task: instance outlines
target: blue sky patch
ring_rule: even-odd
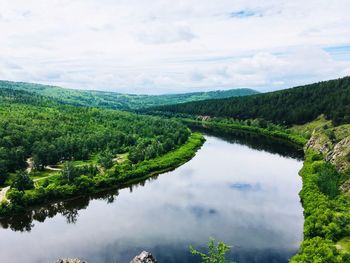
[[[350,44],[345,44],[341,45],[331,46],[323,48],[323,50],[329,53],[334,59],[339,60],[349,60],[350,58]]]

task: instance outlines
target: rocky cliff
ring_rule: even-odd
[[[312,133],[311,137],[307,144],[305,145],[305,149],[312,149],[317,151],[321,153],[324,157],[324,158],[335,166],[339,172],[341,172],[350,176],[350,125],[342,125],[342,126],[319,129],[315,129]],[[341,186],[341,190],[350,194],[350,178]]]

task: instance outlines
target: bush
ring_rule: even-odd
[[[210,238],[209,240],[208,247],[208,253],[206,254],[198,251],[191,246],[190,247],[190,251],[192,255],[196,255],[200,257],[201,259],[201,263],[234,263],[233,261],[229,261],[226,257],[227,252],[229,252],[231,248],[231,247],[226,244],[223,242],[218,242],[215,246],[214,239]]]
[[[304,237],[305,241],[302,244],[299,254],[294,257],[291,262],[346,262],[339,254],[335,247],[335,242],[345,236],[350,235],[350,200],[338,190],[340,185],[342,175],[336,171],[334,166],[319,159],[320,155],[312,151],[307,151],[305,155],[305,159],[303,167],[300,173],[303,180],[303,187],[300,196],[303,204],[305,221],[304,224]]]
[[[24,171],[18,171],[15,176],[13,180],[13,182],[11,186],[12,188],[16,188],[17,190],[22,191],[32,189],[34,188],[34,184],[33,180],[29,177],[28,173]]]
[[[332,241],[323,239],[320,237],[316,237],[302,242],[301,246],[300,253],[294,257],[290,262],[293,263],[326,263],[324,262],[331,263],[339,263],[343,262],[342,257],[337,250],[334,245]]]

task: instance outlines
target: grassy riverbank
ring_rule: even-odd
[[[291,130],[309,137],[309,142],[304,146],[305,154],[305,160],[300,174],[303,180],[303,186],[300,196],[303,204],[305,221],[304,224],[304,237],[299,254],[294,257],[290,262],[350,262],[350,256],[349,252],[350,242],[350,202],[349,193],[350,171],[350,125],[346,124],[338,126],[334,126],[331,121],[326,120],[322,115],[313,122],[306,124],[292,127]]]
[[[182,119],[185,123],[204,126],[208,128],[212,127],[225,129],[240,130],[283,139],[304,148],[304,160],[303,167],[299,173],[303,180],[303,184],[300,196],[304,210],[304,240],[301,245],[299,253],[292,258],[291,262],[295,263],[334,262],[350,262],[350,203],[349,192],[342,191],[344,184],[349,181],[350,176],[346,160],[343,159],[349,157],[349,153],[344,151],[350,150],[345,143],[349,136],[349,125],[342,125],[335,128],[331,122],[321,117],[314,121],[305,125],[292,127],[288,129],[280,127],[276,127],[264,128],[239,124],[240,123],[223,123],[211,121],[201,121],[190,119]],[[332,162],[328,161],[334,155]],[[344,146],[343,148],[337,146],[337,144]]]
[[[7,195],[9,201],[3,201],[0,205],[0,216],[9,216],[24,211],[32,206],[45,204],[51,202],[75,197],[86,194],[95,193],[108,188],[114,187],[116,188],[137,181],[142,180],[157,174],[172,170],[191,159],[204,142],[204,138],[202,134],[198,133],[192,133],[186,143],[182,145],[174,150],[153,159],[147,160],[134,164],[128,161],[121,164],[117,164],[103,173],[97,173],[89,166],[76,167],[71,171],[79,174],[75,178],[69,181],[63,178],[61,174],[42,180],[40,184],[33,190],[19,191],[12,188]]]
[[[337,171],[333,165],[325,161],[320,153],[308,149],[305,154],[305,159],[302,170],[300,172],[303,182],[303,186],[300,195],[303,204],[305,221],[304,222],[304,241],[302,242],[299,254],[293,257],[291,262],[307,262],[350,262],[350,254],[343,248],[335,245],[339,240],[343,240],[343,247],[347,246],[345,237],[349,236],[350,232],[350,198],[340,191],[339,188],[348,176]]]
[[[209,127],[224,128],[228,128],[234,130],[241,130],[249,132],[257,133],[266,136],[273,137],[286,140],[299,146],[302,147],[305,145],[308,140],[304,137],[288,130],[277,126],[273,127],[267,127],[265,128],[256,126],[239,124],[240,123],[229,123],[210,121],[201,121],[188,118],[181,118],[181,122],[182,121],[187,124],[191,124]]]

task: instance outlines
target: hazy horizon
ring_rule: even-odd
[[[116,89],[93,89],[77,88],[67,87],[56,85],[50,84],[46,84],[34,82],[17,81],[13,80],[0,79],[0,81],[7,81],[21,83],[25,83],[41,85],[57,88],[67,89],[69,90],[92,91],[103,92],[111,92],[130,95],[138,95],[143,96],[141,95],[150,96],[175,95],[182,94],[194,93],[209,92],[225,91],[234,90],[240,90],[245,89],[254,90],[255,92],[262,93],[277,91],[287,89],[294,88],[300,86],[308,85],[316,83],[317,82],[313,82],[301,84],[297,86],[287,87],[283,87],[279,89],[271,90],[259,90],[254,88],[246,87],[236,87],[232,88],[228,87],[226,89],[224,88],[218,88],[208,89],[202,88],[204,89],[198,88],[197,90],[191,91],[187,91],[156,93],[141,93],[123,92],[119,91]],[[316,81],[319,82],[333,80],[335,79],[327,79],[325,80]],[[350,77],[350,75],[348,76],[343,76],[346,77]]]

